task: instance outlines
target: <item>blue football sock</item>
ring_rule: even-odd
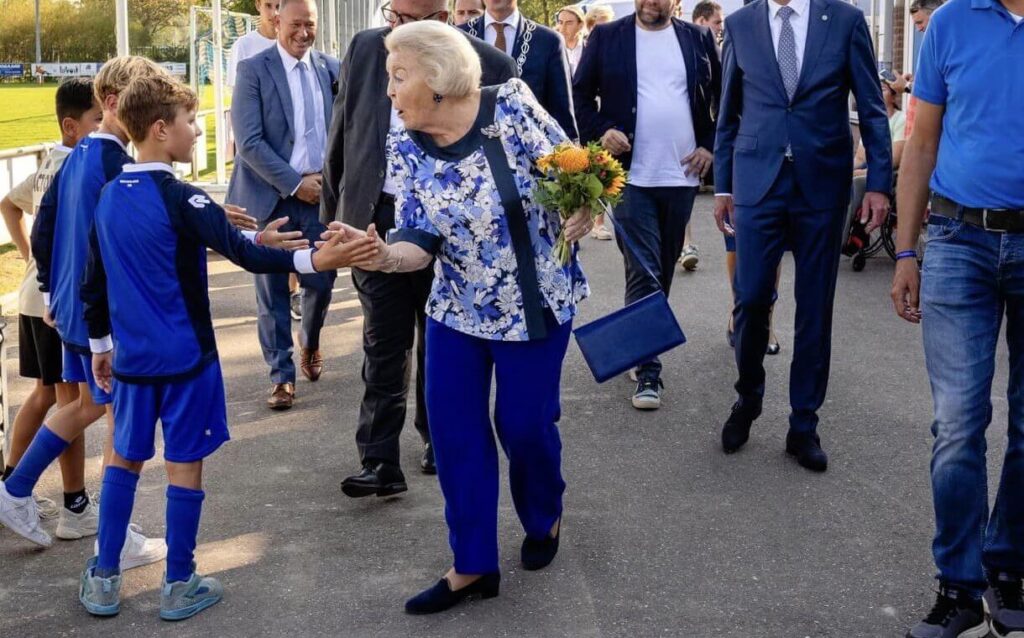
[[[203,500],[206,494],[201,490],[193,490],[169,484],[166,492],[167,500],[166,518],[167,566],[166,577],[168,583],[179,581],[188,581],[193,572],[192,565],[196,545]]]
[[[17,498],[30,496],[44,470],[65,451],[69,443],[55,434],[44,424],[40,428],[30,444],[24,455],[18,463],[14,473],[4,482],[8,493]]]
[[[102,577],[108,577],[119,572],[120,556],[126,539],[128,526],[130,522],[139,475],[122,468],[109,466],[105,469],[100,502],[98,536],[99,552],[95,574]]]

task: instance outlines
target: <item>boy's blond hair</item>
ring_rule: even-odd
[[[120,94],[117,115],[132,141],[137,144],[144,141],[151,126],[160,119],[170,124],[177,116],[179,108],[194,110],[198,105],[197,95],[190,87],[167,74],[140,76],[132,80]]]
[[[146,58],[139,56],[120,56],[107,61],[100,70],[93,81],[95,98],[102,105],[107,97],[111,95],[120,95],[128,85],[135,78],[169,74],[163,67]]]

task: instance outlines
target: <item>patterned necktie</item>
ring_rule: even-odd
[[[299,61],[297,67],[299,71],[301,89],[303,101],[304,123],[304,136],[306,144],[309,167],[310,172],[318,172],[323,168],[324,146],[321,140],[320,132],[316,124],[316,108],[314,96],[306,71],[308,67],[304,61]]]
[[[506,44],[507,46],[505,31],[505,23],[493,22],[490,25],[496,30],[496,35],[494,45],[503,52],[507,53]]]
[[[778,45],[777,58],[788,99],[792,101],[797,88],[799,76],[797,56],[796,52],[795,35],[789,18],[796,13],[790,6],[784,6],[779,9],[777,14],[782,21]]]

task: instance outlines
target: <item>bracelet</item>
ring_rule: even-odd
[[[916,250],[905,250],[897,253],[895,257],[896,261],[908,258],[917,258],[918,256]]]

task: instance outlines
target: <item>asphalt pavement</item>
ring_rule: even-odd
[[[121,615],[104,621],[90,617],[77,601],[77,576],[92,551],[91,541],[59,542],[43,551],[0,528],[0,636],[156,636],[509,637],[876,638],[900,636],[931,607],[934,570],[929,556],[933,519],[928,473],[931,405],[919,330],[894,317],[888,298],[892,264],[885,256],[870,259],[864,272],[854,273],[845,257],[839,273],[830,388],[819,431],[832,464],[824,476],[805,472],[784,454],[794,307],[792,260],[784,263],[775,323],[783,354],[767,358],[768,386],[765,408],[744,451],[727,457],[719,450],[719,431],[732,403],[735,364],[724,334],[731,304],[721,237],[713,225],[710,196],[700,197],[693,217],[701,258],[697,272],[677,274],[671,301],[689,342],[664,356],[664,405],[657,413],[638,413],[628,403],[633,387],[625,377],[595,384],[575,345],[571,345],[562,373],[565,512],[560,554],[549,569],[529,574],[517,566],[522,533],[505,486],[501,495],[502,591],[497,600],[472,602],[435,617],[405,616],[402,601],[438,579],[451,563],[437,480],[418,471],[420,447],[409,416],[401,455],[411,490],[397,498],[350,500],[340,493],[339,481],[359,468],[354,436],[361,391],[361,312],[349,275],[340,274],[323,339],[326,372],[317,384],[299,381],[296,408],[279,414],[263,407],[271,383],[257,343],[252,277],[218,257],[211,258],[210,292],[226,381],[232,440],[206,462],[205,504],[197,554],[200,570],[222,579],[227,592],[223,603],[182,624],[162,623],[157,616],[162,564],[126,572]],[[622,306],[623,263],[614,243],[587,239],[581,255],[593,289],[578,321],[586,322]],[[134,518],[150,535],[162,535],[165,475],[160,463],[150,462],[140,483]],[[993,395],[994,424],[990,431],[990,480],[994,485],[1006,445],[1006,349],[1002,344]],[[7,358],[12,414],[30,387],[17,377],[17,340],[9,324]],[[103,422],[89,429],[88,485],[98,490]],[[59,498],[59,473],[53,468],[44,475],[38,494]]]

